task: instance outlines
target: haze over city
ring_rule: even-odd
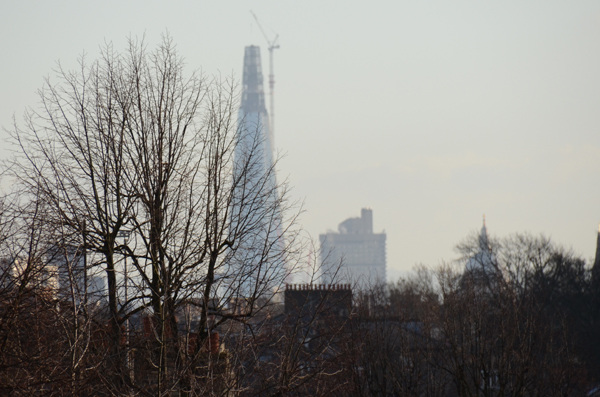
[[[480,228],[484,212],[491,236],[503,236],[516,232],[543,233],[586,258],[593,257],[599,218],[600,186],[597,173],[600,168],[600,76],[600,4],[596,1],[563,2],[547,1],[482,3],[470,1],[387,2],[376,5],[355,1],[340,4],[318,2],[234,1],[223,3],[197,2],[109,2],[88,4],[72,1],[45,3],[3,3],[0,9],[3,61],[0,67],[0,126],[10,130],[13,114],[20,123],[26,106],[38,107],[37,91],[59,62],[66,69],[76,69],[78,59],[84,52],[90,61],[98,57],[98,47],[109,41],[119,51],[127,46],[127,37],[142,38],[152,49],[166,32],[171,36],[189,71],[198,69],[208,76],[218,75],[241,82],[244,46],[251,44],[261,45],[264,77],[268,74],[268,46],[249,10],[253,10],[269,36],[279,35],[280,49],[275,50],[275,147],[284,156],[279,165],[279,179],[289,178],[293,197],[306,202],[301,224],[315,238],[366,207],[373,209],[375,232],[386,231],[388,280],[393,280],[419,263],[433,265],[458,257],[452,247]],[[3,159],[9,156],[7,131],[1,131]]]

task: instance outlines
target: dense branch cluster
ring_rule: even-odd
[[[40,91],[41,107],[26,114],[25,124],[14,126],[13,136],[19,152],[7,171],[7,177],[14,182],[14,191],[3,200],[1,254],[3,262],[3,302],[5,343],[14,336],[19,347],[18,325],[27,323],[18,313],[36,318],[42,303],[54,309],[44,311],[64,320],[64,331],[74,335],[58,350],[68,348],[72,366],[68,372],[72,390],[93,371],[109,395],[129,390],[163,394],[173,390],[192,390],[197,378],[208,376],[196,367],[204,365],[212,335],[233,321],[246,333],[247,323],[272,305],[286,277],[294,268],[298,253],[293,205],[288,200],[285,183],[273,186],[266,182],[274,179],[274,166],[261,167],[260,134],[244,130],[244,122],[238,125],[236,87],[232,82],[184,74],[183,65],[168,37],[154,52],[134,40],[124,53],[115,52],[110,45],[103,49],[101,59],[89,64],[83,59],[77,72],[59,69]],[[22,382],[42,391],[59,381],[56,373],[39,380]],[[50,338],[49,345],[61,342],[61,338]],[[98,350],[98,356],[89,354],[92,348]],[[242,141],[246,148],[236,151]],[[58,331],[58,323],[48,326]]]
[[[357,356],[354,375],[360,395],[453,396],[578,396],[594,390],[600,380],[597,374],[600,367],[599,341],[600,288],[583,260],[557,246],[546,238],[516,235],[493,244],[496,272],[480,273],[463,270],[468,259],[476,257],[478,242],[460,245],[464,255],[458,269],[452,264],[435,270],[421,267],[410,277],[366,293],[358,301],[359,320],[354,327],[358,343],[352,348]]]

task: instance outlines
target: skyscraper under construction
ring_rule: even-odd
[[[265,97],[263,83],[263,76],[261,64],[260,47],[256,46],[247,46],[245,49],[242,86],[242,96],[238,122],[239,124],[239,138],[241,144],[237,146],[240,151],[247,151],[252,150],[258,156],[262,156],[261,169],[266,170],[273,166],[273,149],[272,142],[273,138],[270,129],[270,122],[265,103]]]
[[[241,273],[242,295],[254,295],[258,289],[278,289],[285,276],[285,258],[281,209],[274,166],[272,140],[268,113],[266,108],[259,46],[247,46],[245,50],[244,60],[241,103],[239,111],[234,167],[235,198],[232,207],[232,226],[237,236],[236,262],[245,269]]]

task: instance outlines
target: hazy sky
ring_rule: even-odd
[[[276,98],[275,146],[286,156],[280,164],[280,177],[289,176],[295,197],[306,201],[302,223],[314,238],[351,216],[359,216],[362,206],[374,209],[374,230],[387,232],[388,275],[394,278],[418,263],[434,265],[457,256],[452,247],[467,235],[479,229],[484,212],[490,234],[501,237],[516,232],[544,233],[587,258],[593,257],[600,210],[600,1],[515,1],[344,1],[192,1],[45,1],[0,2],[0,126],[9,127],[14,113],[19,121],[25,107],[39,104],[35,92],[58,61],[71,69],[84,51],[93,59],[104,42],[113,42],[117,49],[124,49],[127,36],[145,37],[151,48],[166,31],[172,36],[189,70],[200,69],[207,74],[241,77],[244,45],[262,45],[264,71],[268,73],[266,43],[251,15],[252,8],[269,34],[279,33],[281,48],[275,52]],[[7,133],[1,131],[3,147]]]

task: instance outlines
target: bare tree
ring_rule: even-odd
[[[110,393],[121,393],[128,389],[146,394],[161,395],[177,389],[193,393],[194,378],[202,379],[203,349],[213,331],[228,321],[243,323],[269,305],[295,262],[297,235],[294,228],[297,213],[292,212],[285,184],[273,185],[275,167],[261,168],[254,165],[262,160],[259,150],[260,134],[244,132],[238,127],[236,86],[232,82],[185,74],[182,61],[169,37],[155,50],[149,52],[143,43],[132,40],[126,53],[116,53],[110,44],[103,48],[101,58],[89,64],[82,58],[78,72],[65,71],[59,65],[54,82],[49,78],[40,93],[43,108],[28,112],[25,126],[15,126],[13,135],[22,152],[11,168],[24,197],[38,197],[47,208],[43,222],[52,229],[61,231],[58,244],[80,246],[85,254],[86,272],[96,268],[103,269],[107,282],[109,346],[104,382]],[[147,351],[138,350],[135,362],[146,362],[146,373],[131,371],[127,322],[146,314],[151,329],[145,334]],[[179,319],[182,309],[193,306],[198,318],[184,327]],[[235,148],[244,140],[245,156],[235,157]],[[123,275],[125,260],[130,270]],[[131,284],[123,294],[125,280]]]
[[[583,392],[581,370],[573,343],[576,339],[570,335],[574,325],[569,319],[578,309],[562,306],[572,293],[583,295],[585,290],[583,261],[542,237],[536,238],[524,235],[515,235],[494,244],[494,268],[488,266],[486,272],[477,272],[477,267],[468,268],[463,272],[457,272],[448,266],[438,272],[440,295],[443,307],[435,321],[439,326],[446,344],[435,364],[449,374],[458,395],[482,395],[491,396],[514,395],[578,395]]]
[[[377,286],[361,294],[355,302],[356,319],[350,323],[352,327],[347,349],[349,372],[353,373],[351,393],[355,395],[455,395],[459,396],[554,395],[581,395],[593,377],[586,374],[585,367],[594,368],[589,352],[593,347],[589,317],[589,275],[584,261],[545,238],[525,235],[514,235],[482,247],[479,238],[460,244],[460,252],[465,253],[457,265],[446,265],[434,270],[419,267],[414,275],[387,286]]]

